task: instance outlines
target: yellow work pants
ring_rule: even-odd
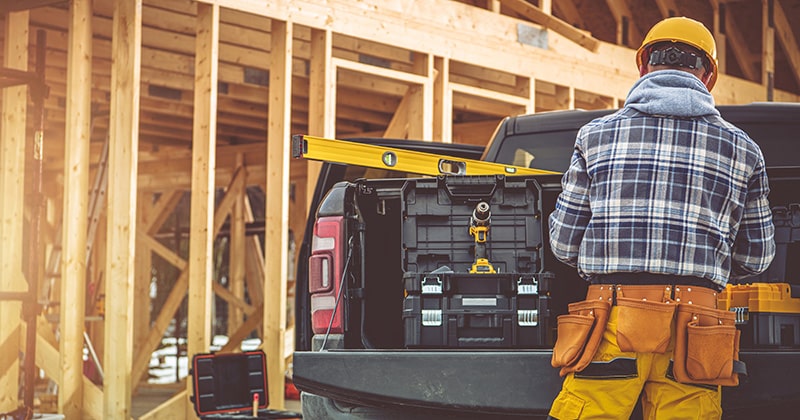
[[[621,352],[616,340],[616,326],[619,307],[613,306],[604,336],[592,363],[581,372],[571,373],[565,377],[561,391],[551,407],[550,416],[560,420],[583,419],[629,419],[641,394],[644,419],[718,419],[722,416],[720,386],[681,384],[672,379],[671,359],[674,346],[674,327],[671,341],[666,352],[662,354]]]

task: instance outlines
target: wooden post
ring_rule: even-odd
[[[717,48],[718,70],[718,75],[726,73],[726,39],[724,23],[726,18],[725,13],[725,4],[720,4],[718,0],[712,0],[713,16],[713,32],[715,41]]]
[[[532,114],[536,112],[536,79],[532,77],[528,79],[528,95],[529,99],[527,104],[524,111],[528,114]]]
[[[245,220],[245,197],[247,193],[246,188],[242,188],[237,194],[231,213],[230,218],[229,257],[229,270],[228,277],[230,294],[244,302],[245,286],[246,243]],[[244,321],[243,314],[243,310],[235,305],[228,304],[228,326],[227,330],[229,335],[239,327]],[[244,157],[239,153],[236,158],[236,164],[237,168],[242,168]]]
[[[762,66],[762,84],[766,90],[766,101],[773,101],[774,97],[774,81],[775,59],[775,40],[774,13],[774,0],[762,0],[762,56],[761,60]]]
[[[104,402],[104,418],[127,419],[131,414],[131,369],[133,346],[133,296],[135,249],[138,148],[142,18],[142,0],[115,0],[112,30],[112,51],[109,158],[109,176],[107,202],[107,239],[105,277]]]
[[[273,408],[282,409],[284,405],[284,373],[285,369],[284,348],[286,317],[288,234],[289,170],[288,154],[285,147],[290,136],[292,55],[293,26],[291,22],[272,20],[271,53],[268,110],[267,165],[267,197],[265,223],[265,254],[264,321],[263,325],[264,349],[267,355],[267,364],[269,383],[269,405]]]
[[[212,288],[212,258],[214,234],[214,205],[216,145],[219,39],[219,6],[198,3],[197,7],[194,103],[192,155],[192,179],[190,233],[187,356],[190,361],[194,354],[208,351],[210,343]],[[195,415],[191,403],[187,398],[186,417],[192,419]],[[187,395],[191,394],[191,382],[187,381]]]
[[[311,29],[311,47],[309,73],[309,91],[308,134],[328,138],[335,138],[336,100],[336,80],[335,76],[336,70],[332,63],[332,35],[330,30]],[[306,206],[310,207],[322,163],[317,161],[307,160],[306,201]],[[308,208],[309,213],[317,210]]]
[[[153,192],[139,192],[137,199],[138,208],[137,237],[137,247],[135,259],[136,266],[134,270],[136,274],[134,288],[134,354],[138,354],[150,329],[150,285],[152,278],[152,251],[138,239],[148,234],[147,227],[154,216]],[[139,384],[135,377],[132,384],[134,393]],[[168,194],[164,193],[164,197]]]
[[[70,419],[82,417],[83,389],[83,335],[85,330],[86,278],[86,248],[88,217],[89,164],[91,132],[92,24],[92,0],[72,0],[71,5],[67,76],[66,129],[64,171],[64,199],[62,225],[62,272],[60,292],[60,333],[59,349],[62,380],[59,387],[58,400],[59,413]]]
[[[433,87],[433,140],[446,143],[452,143],[453,108],[452,99],[453,96],[449,84],[450,63],[449,58],[443,57],[434,57],[434,65],[435,77]]]
[[[26,131],[26,114],[28,98],[28,86],[21,85],[2,89],[2,122],[0,130],[0,189],[2,196],[0,203],[0,292],[22,292],[27,289],[22,270],[23,254],[23,218],[25,195],[24,186]],[[21,303],[17,301],[2,301],[0,305],[0,412],[9,412],[18,408],[18,398],[20,365],[18,356],[21,344],[20,325]],[[10,13],[6,15],[4,41],[4,67],[26,70],[28,65],[29,11]]]

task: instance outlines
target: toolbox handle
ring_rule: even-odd
[[[501,175],[486,175],[482,176],[439,176],[439,183],[451,198],[466,198],[475,199],[492,198],[497,187],[498,180],[505,177]]]

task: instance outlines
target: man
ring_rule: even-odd
[[[716,308],[716,294],[730,281],[766,271],[775,253],[774,228],[767,196],[769,191],[763,155],[757,145],[744,132],[721,118],[710,93],[717,78],[716,46],[712,35],[702,23],[681,16],[662,20],[649,31],[636,55],[641,77],[631,89],[622,110],[590,122],[579,131],[571,163],[562,180],[562,192],[550,217],[550,244],[556,258],[577,268],[580,275],[590,283],[588,299],[608,300],[612,306],[596,350],[591,350],[586,367],[563,370],[564,384],[549,413],[560,420],[598,417],[628,419],[641,393],[645,418],[721,418],[721,393],[719,385],[683,384],[674,379],[672,362],[676,324],[672,309],[682,304]],[[629,337],[621,334],[622,324],[640,324],[667,338],[642,352],[637,336],[653,331],[634,331]],[[624,312],[622,298],[657,307],[652,312]],[[642,290],[663,291],[664,298],[648,299]],[[664,309],[661,325],[646,318]],[[621,313],[639,313],[644,319],[625,319]],[[553,366],[564,366],[571,362],[555,362]],[[622,344],[637,351],[622,351]],[[559,342],[563,332],[559,319]]]

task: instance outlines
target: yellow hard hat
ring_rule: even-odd
[[[715,41],[712,34],[701,22],[685,17],[672,17],[663,20],[652,27],[645,37],[636,55],[637,67],[641,69],[644,64],[643,56],[648,46],[658,42],[680,42],[691,46],[703,51],[706,55],[711,66],[703,80],[710,92],[717,80],[717,51]]]

